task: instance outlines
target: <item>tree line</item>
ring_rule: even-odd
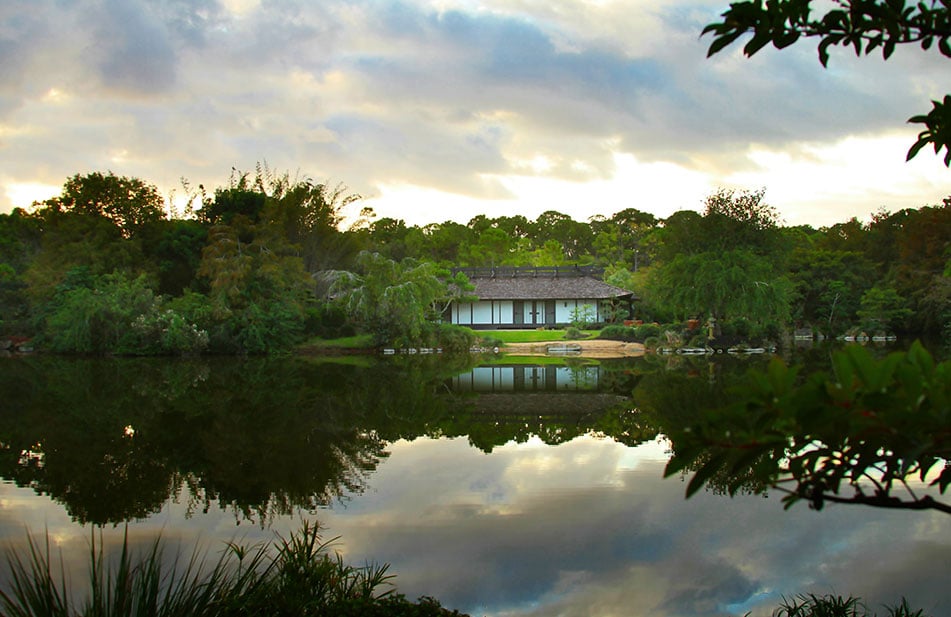
[[[356,221],[344,227],[345,212],[361,199],[344,187],[274,172],[260,164],[253,173],[234,171],[228,184],[211,191],[187,187],[189,199],[181,211],[169,211],[158,189],[144,180],[97,172],[68,178],[61,195],[0,216],[0,336],[33,339],[44,348],[61,352],[154,354],[191,352],[262,353],[287,349],[307,337],[333,337],[368,331],[380,343],[468,342],[465,336],[437,322],[447,303],[472,291],[464,277],[449,275],[452,267],[591,265],[603,268],[605,281],[637,293],[636,319],[663,324],[699,320],[717,331],[750,338],[774,338],[796,326],[834,337],[852,330],[947,338],[951,328],[951,196],[941,204],[891,212],[879,209],[866,224],[855,218],[829,227],[784,226],[762,191],[718,191],[706,198],[702,212],[682,210],[664,219],[634,208],[580,222],[553,210],[532,219],[519,215],[490,218],[480,214],[465,224],[450,221],[414,227],[364,208]]]

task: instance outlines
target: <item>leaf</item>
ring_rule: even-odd
[[[778,50],[790,46],[798,41],[800,37],[800,33],[794,30],[790,30],[774,37],[774,45]]]
[[[755,33],[751,40],[744,46],[744,53],[748,56],[752,56],[769,43],[772,37],[769,31],[765,30],[758,31],[760,32]]]
[[[938,49],[943,55],[947,57],[951,57],[951,44],[949,44],[949,37],[945,36],[938,39]]]
[[[707,57],[709,58],[731,44],[743,34],[742,30],[736,32],[718,37],[711,44],[707,52]]]

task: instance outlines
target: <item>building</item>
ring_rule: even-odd
[[[604,283],[601,279],[604,270],[588,266],[459,268],[452,272],[463,272],[475,287],[471,294],[479,299],[471,302],[454,302],[446,312],[450,323],[483,329],[561,327],[579,320],[596,323],[611,321],[620,307],[632,315],[632,302],[636,299],[632,292]]]

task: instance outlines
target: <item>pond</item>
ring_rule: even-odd
[[[860,595],[874,609],[903,597],[934,615],[951,615],[947,576],[951,553],[947,515],[831,505],[816,513],[802,504],[784,512],[778,496],[727,497],[706,491],[686,501],[681,478],[661,479],[669,448],[642,407],[667,408],[670,421],[689,411],[690,401],[709,399],[755,359],[643,358],[598,362],[570,359],[536,365],[505,359],[473,368],[466,359],[434,356],[376,361],[362,358],[347,364],[304,358],[158,360],[136,359],[0,358],[0,478],[0,536],[6,546],[22,546],[27,532],[48,536],[71,570],[86,561],[92,534],[113,546],[126,532],[133,544],[149,545],[158,536],[188,555],[198,545],[215,557],[227,541],[262,542],[299,529],[302,520],[318,521],[349,563],[388,562],[400,592],[411,598],[427,595],[471,615],[641,615],[676,616],[769,615],[783,597],[805,592]]]

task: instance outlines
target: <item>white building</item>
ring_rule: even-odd
[[[528,267],[514,267],[457,269],[468,276],[475,289],[471,294],[479,299],[471,302],[454,302],[447,311],[451,323],[477,328],[529,328],[566,326],[581,317],[584,322],[604,323],[616,313],[611,307],[620,306],[629,310],[634,297],[632,292],[604,283],[599,277],[602,271],[592,267],[563,266],[542,268]]]

